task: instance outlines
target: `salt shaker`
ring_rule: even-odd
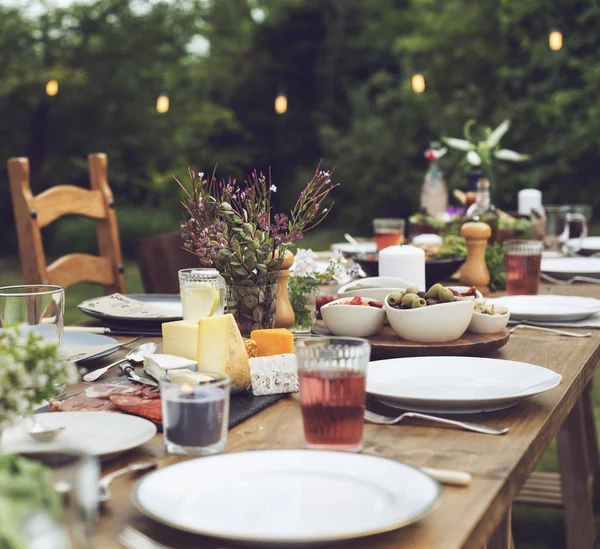
[[[460,271],[460,284],[466,286],[476,286],[479,291],[485,296],[489,295],[488,285],[490,281],[490,277],[485,260],[485,251],[488,240],[491,235],[491,229],[488,224],[481,222],[466,222],[461,229],[461,235],[466,239],[467,253],[467,259]]]

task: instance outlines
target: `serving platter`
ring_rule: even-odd
[[[91,361],[106,357],[118,350],[119,342],[113,338],[104,335],[82,332],[70,332],[66,331],[63,335],[63,342],[62,346],[63,352],[69,359],[80,365],[84,364]]]
[[[217,538],[278,547],[316,545],[388,532],[418,521],[434,509],[440,501],[441,490],[437,482],[419,470],[399,462],[369,455],[313,450],[270,450],[230,453],[177,463],[149,474],[136,483],[132,493],[132,501],[139,511],[160,522],[177,529]]]
[[[495,334],[477,334],[466,332],[457,340],[445,343],[418,343],[400,339],[389,325],[385,325],[377,335],[366,338],[371,346],[371,359],[379,359],[443,355],[444,356],[477,356],[491,353],[505,345],[508,341],[510,335],[508,329]],[[312,332],[317,335],[324,336],[332,335],[322,321],[318,321],[314,324]]]

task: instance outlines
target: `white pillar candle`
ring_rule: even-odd
[[[379,252],[379,276],[396,277],[403,279],[418,287],[420,291],[425,291],[425,253],[423,249],[408,245],[397,245],[385,248]]]
[[[518,192],[518,211],[520,215],[531,215],[532,208],[541,214],[543,212],[542,203],[542,194],[540,190],[536,189],[524,189]]]

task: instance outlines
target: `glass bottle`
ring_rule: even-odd
[[[426,151],[425,156],[430,163],[421,189],[420,206],[420,211],[431,217],[437,217],[445,214],[448,204],[448,189],[442,173],[439,168],[439,160],[446,150],[441,148],[438,142],[432,142],[429,149]]]
[[[490,242],[491,244],[497,240],[499,225],[499,217],[495,207],[491,202],[489,187],[490,187],[489,180],[484,177],[480,177],[477,183],[477,189],[475,201],[468,209],[466,213],[467,220],[480,221],[489,225],[492,231]]]

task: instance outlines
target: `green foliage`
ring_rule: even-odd
[[[506,282],[504,260],[504,251],[502,245],[496,243],[486,247],[485,254],[485,258],[490,277],[489,289],[493,292],[505,290]]]

